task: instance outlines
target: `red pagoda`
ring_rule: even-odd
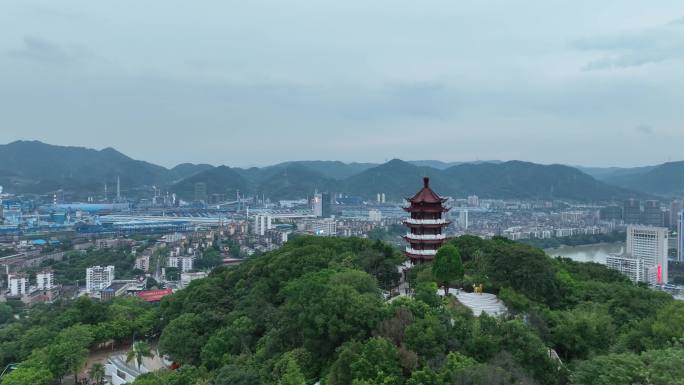
[[[429,178],[424,176],[424,187],[411,198],[406,198],[410,205],[404,208],[411,216],[402,222],[408,227],[409,231],[403,238],[410,244],[406,249],[405,253],[412,263],[427,261],[431,261],[435,256],[437,249],[447,241],[446,237],[442,232],[450,223],[442,216],[449,210],[444,204],[447,199],[439,197],[429,186]]]

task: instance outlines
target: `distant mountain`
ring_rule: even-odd
[[[262,194],[272,199],[288,199],[309,196],[316,190],[351,194],[373,200],[378,193],[385,193],[387,199],[396,201],[413,193],[420,187],[422,177],[426,175],[432,178],[431,185],[441,194],[461,197],[471,194],[492,198],[567,199],[589,201],[620,199],[646,193],[671,194],[684,191],[684,162],[676,162],[655,167],[629,171],[625,169],[613,170],[614,176],[605,179],[620,186],[616,187],[595,179],[575,168],[557,165],[544,165],[515,161],[508,162],[484,161],[452,164],[436,161],[419,161],[407,162],[396,159],[381,165],[366,163],[346,163],[334,161],[303,161],[287,162],[268,167],[243,169],[224,166],[216,167],[206,164],[180,164],[170,170],[147,162],[132,159],[113,149],[94,150],[78,147],[55,146],[33,141],[20,141],[0,146],[0,183],[10,192],[50,193],[63,188],[77,199],[94,194],[100,197],[107,182],[110,196],[114,197],[116,178],[121,177],[122,191],[129,197],[148,196],[152,185],[177,193],[182,199],[191,200],[195,198],[195,183],[206,182],[208,195],[219,194],[230,200],[238,190],[243,194]],[[637,193],[626,189],[642,191]]]
[[[483,197],[494,198],[505,197],[529,199],[565,199],[589,201],[619,199],[634,196],[633,192],[598,181],[590,176],[574,168],[561,165],[541,165],[527,162],[515,161],[510,161],[497,164],[490,163],[474,164],[465,164],[449,168],[443,172],[453,184],[453,192],[461,196],[473,194]]]
[[[169,170],[169,175],[172,181],[179,181],[204,171],[214,168],[214,166],[207,164],[202,164],[182,163]]]
[[[455,166],[463,164],[470,164],[493,163],[502,163],[502,161],[496,160],[482,161],[450,162],[446,162],[435,160],[416,160],[412,161],[408,161],[408,163],[418,166],[422,166],[434,168],[442,170]]]
[[[334,191],[338,186],[338,182],[319,173],[301,164],[295,163],[279,168],[259,184],[256,191],[257,194],[262,194],[275,200],[300,198],[312,195],[315,190],[324,191]]]
[[[303,166],[328,178],[337,179],[339,180],[347,178],[364,171],[370,168],[378,166],[378,164],[370,163],[344,163],[340,161],[294,161],[292,162],[286,162],[271,167],[281,167],[295,165]]]
[[[317,189],[321,191],[327,191],[334,190],[337,186],[337,181],[327,177],[300,164],[294,163],[276,167],[243,169],[221,166],[203,171],[193,175],[171,186],[170,190],[175,192],[182,198],[188,200],[194,200],[195,184],[201,182],[206,183],[208,195],[221,194],[231,200],[238,190],[243,194],[253,194],[264,195],[272,199],[291,199],[309,196]]]
[[[342,182],[344,192],[372,199],[379,193],[386,193],[386,200],[392,200],[397,201],[415,193],[422,183],[423,176],[429,176],[433,179],[432,186],[438,191],[444,192],[447,189],[448,183],[445,178],[440,178],[441,172],[437,169],[429,167],[420,167],[398,159],[394,159],[386,163],[364,171],[359,174],[353,176]]]
[[[223,195],[225,199],[231,199],[236,196],[237,190],[244,194],[254,191],[251,183],[241,176],[236,170],[226,166],[219,166],[197,173],[174,184],[169,187],[171,191],[177,193],[180,198],[187,200],[195,200],[195,187],[197,183],[206,183],[206,190],[208,195],[218,194]]]
[[[592,167],[574,166],[574,167],[587,174],[599,180],[605,181],[617,177],[641,174],[645,173],[651,170],[657,166],[647,166],[627,168],[617,167]]]
[[[419,188],[422,176],[430,176],[431,186],[441,194],[462,197],[473,194],[488,198],[553,199],[565,199],[585,201],[620,199],[637,195],[627,190],[600,182],[576,169],[567,166],[555,165],[545,165],[516,161],[497,163],[462,164],[443,170],[426,167],[419,167],[403,161],[395,159],[383,165],[365,171],[348,179],[345,184],[346,190],[371,199],[378,193],[384,193],[390,198],[395,200],[412,194]]]
[[[626,188],[653,194],[669,196],[684,196],[684,161],[665,163],[657,166],[641,168],[640,172],[615,175],[605,178],[606,182]]]
[[[77,147],[55,146],[36,141],[18,141],[0,146],[0,182],[18,192],[46,193],[61,189],[72,191],[84,190],[101,191],[105,183],[109,184],[110,191],[114,192],[116,179],[120,177],[122,187],[126,189],[136,186],[151,185],[163,183],[167,177],[168,170],[163,167],[142,161],[134,160],[111,148],[96,150]]]

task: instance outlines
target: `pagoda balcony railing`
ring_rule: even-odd
[[[415,255],[428,256],[435,256],[437,252],[437,250],[420,250],[414,249],[410,247],[406,247],[405,251],[409,254]]]
[[[436,225],[447,224],[447,220],[445,219],[420,219],[408,218],[403,221],[408,224],[423,225]]]
[[[442,234],[418,234],[408,233],[404,236],[409,239],[420,240],[442,240],[446,239],[446,235]]]

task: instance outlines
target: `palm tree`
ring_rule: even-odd
[[[89,378],[97,384],[99,385],[103,382],[105,374],[105,368],[103,364],[101,363],[96,363],[90,368],[89,373]]]
[[[147,343],[140,341],[134,343],[130,351],[127,353],[126,362],[129,362],[135,359],[137,364],[139,370],[141,368],[143,357],[149,357],[147,358],[154,357],[150,347]]]

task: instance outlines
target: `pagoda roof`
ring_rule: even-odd
[[[414,205],[407,207],[403,207],[403,210],[409,212],[419,212],[432,213],[447,212],[451,209],[450,208],[442,206],[443,205],[436,206],[438,205],[432,206],[412,206]]]
[[[429,177],[423,177],[424,187],[419,191],[411,198],[406,199],[412,203],[442,203],[446,201],[446,198],[442,198],[432,190],[429,186]]]

